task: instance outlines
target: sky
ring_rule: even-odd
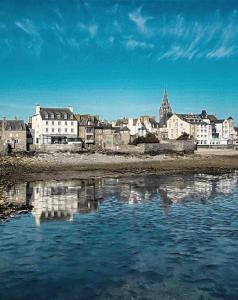
[[[133,0],[129,1],[99,0],[49,0],[45,1],[29,0],[0,0],[0,117],[28,119],[34,112],[36,103],[46,107],[65,107],[72,104],[75,112],[82,114],[87,113],[97,114],[102,119],[111,120],[125,116],[134,117],[141,115],[150,115],[158,117],[159,113],[158,109],[162,101],[164,88],[167,88],[170,102],[174,112],[182,113],[199,112],[205,109],[210,113],[215,113],[220,118],[233,116],[238,124],[238,1],[224,0]]]

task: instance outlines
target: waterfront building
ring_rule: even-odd
[[[87,115],[82,115],[76,114],[75,116],[78,122],[78,132],[79,138],[81,138],[86,148],[91,148],[95,143],[95,128],[99,123],[99,117],[95,115],[85,114]]]
[[[6,118],[3,118],[3,120],[0,120],[0,138],[2,149],[8,152],[27,151],[28,149],[28,129],[26,125],[23,120],[19,120],[15,118],[15,120],[6,120]]]
[[[129,128],[127,126],[121,127],[113,127],[112,125],[100,123],[96,128],[95,126],[95,144],[96,148],[101,149],[109,149],[107,150],[114,149],[116,146],[127,145],[130,143],[131,137]]]
[[[44,108],[37,104],[35,114],[31,118],[31,124],[34,134],[34,144],[65,144],[78,141],[78,122],[73,112],[73,109],[70,105],[66,108]]]

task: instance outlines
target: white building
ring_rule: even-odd
[[[76,141],[78,137],[78,122],[75,117],[73,113],[73,109],[70,105],[68,108],[43,108],[37,105],[35,115],[31,119],[32,124],[32,128],[34,132],[34,139],[33,144],[56,144],[67,143],[71,141]]]
[[[140,119],[141,118],[130,118],[128,119],[128,123],[127,127],[128,127],[130,131],[130,135],[146,136],[147,130],[143,123]]]
[[[202,121],[195,124],[196,129],[196,133],[195,137],[198,145],[210,145],[212,141],[212,127],[210,123],[207,123]]]

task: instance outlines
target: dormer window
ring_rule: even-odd
[[[45,119],[48,119],[48,114],[46,112],[45,117]]]
[[[64,119],[67,119],[67,114],[64,114]]]
[[[60,114],[57,114],[57,119],[60,119]]]
[[[70,119],[72,120],[73,119],[73,115],[70,115]]]
[[[51,119],[54,119],[54,115],[55,114],[51,113]]]

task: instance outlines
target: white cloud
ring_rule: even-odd
[[[140,32],[146,34],[150,32],[150,31],[146,24],[148,20],[153,19],[153,17],[149,16],[148,17],[144,16],[142,16],[141,11],[141,7],[136,10],[128,14],[129,18],[137,27]]]
[[[148,43],[140,41],[133,39],[128,39],[126,42],[126,47],[130,49],[140,48],[143,49],[153,49],[154,47],[155,46],[151,43]]]
[[[82,23],[79,23],[78,25],[81,30],[88,32],[88,33],[92,39],[93,38],[97,35],[98,30],[98,26],[94,24],[90,25],[86,25]]]
[[[39,37],[40,36],[39,33],[33,23],[30,19],[26,19],[22,21],[16,21],[15,24],[17,27],[27,34],[31,36]]]
[[[213,50],[207,53],[207,57],[210,58],[220,58],[229,57],[234,54],[234,47],[227,48],[224,46],[220,46],[222,47]]]

